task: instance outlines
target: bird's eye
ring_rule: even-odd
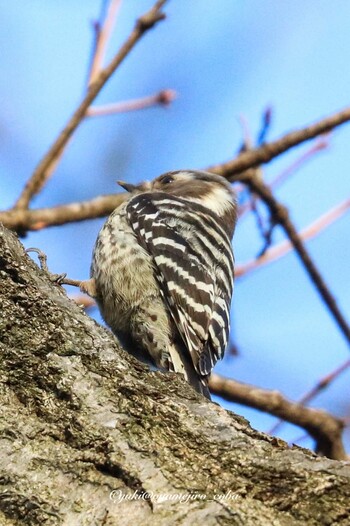
[[[169,184],[173,182],[174,180],[175,179],[171,176],[165,176],[162,180],[162,184]]]

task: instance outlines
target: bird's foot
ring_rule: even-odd
[[[39,261],[41,270],[43,270],[48,276],[51,282],[55,283],[59,285],[70,285],[80,287],[81,283],[86,283],[79,280],[73,280],[67,277],[67,273],[55,274],[51,273],[48,268],[47,262],[47,258],[46,254],[37,248],[32,247],[25,250],[27,253],[31,252],[35,252],[38,256]]]

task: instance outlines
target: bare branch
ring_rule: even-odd
[[[303,244],[289,216],[288,210],[276,199],[268,185],[264,183],[261,177],[257,175],[255,167],[270,160],[286,150],[318,135],[328,132],[335,127],[350,120],[350,107],[342,111],[306,128],[288,134],[274,142],[266,144],[259,148],[252,149],[242,152],[237,158],[225,163],[207,168],[211,172],[221,175],[232,181],[240,181],[245,183],[251,191],[262,199],[270,211],[272,223],[281,225],[295,249],[311,279],[348,343],[350,343],[350,328],[335,299],[316,266]]]
[[[330,143],[330,133],[324,134],[316,139],[309,149],[308,149],[302,154],[289,166],[285,169],[272,180],[268,185],[273,189],[281,185],[290,175],[295,173],[302,166],[308,161],[314,157],[318,153],[328,148]]]
[[[330,131],[336,127],[342,125],[350,120],[350,108],[347,108],[342,111],[332,115],[314,124],[296,131],[287,134],[273,142],[267,143],[260,147],[243,152],[235,158],[225,163],[214,165],[208,168],[209,171],[222,175],[232,181],[237,180],[241,180],[241,173],[250,168],[256,167],[261,164],[265,164],[282,153],[304,142]]]
[[[293,174],[297,172],[304,164],[312,158],[318,153],[329,147],[329,140],[330,134],[325,134],[315,140],[311,147],[308,149],[289,166],[285,169],[279,174],[270,182],[268,184],[271,189],[274,189],[282,184],[288,178]],[[239,217],[240,221],[252,208],[252,203],[249,201],[239,207]],[[244,185],[238,191],[243,191]]]
[[[31,211],[18,209],[0,212],[0,220],[9,228],[18,231],[21,227],[28,230],[38,229],[56,225],[98,217],[102,217],[110,213],[114,208],[120,204],[121,195],[117,195],[100,197],[91,201],[83,202],[43,209],[39,209]],[[43,184],[41,179],[52,166],[53,160],[58,148],[65,142],[66,133],[61,133],[60,140],[56,142],[34,172],[33,177],[27,186],[31,188],[29,199],[31,199],[33,185],[39,184]],[[216,165],[215,172],[226,176],[230,179],[234,178],[242,181],[246,183],[253,173],[248,170],[244,172],[237,177],[232,176],[227,170],[227,163],[222,165]],[[299,133],[302,138],[307,134],[307,129],[294,133]],[[319,122],[313,127],[324,128],[323,120]],[[341,120],[338,114],[332,118],[333,123]],[[256,152],[262,150],[259,148],[246,153]],[[277,142],[285,142],[283,137]],[[236,160],[241,159],[242,153]],[[288,134],[285,139],[288,143]],[[28,188],[25,195],[28,196]],[[116,205],[110,204],[115,201]],[[267,144],[262,148],[267,148]],[[36,182],[39,178],[40,182]]]
[[[110,0],[108,9],[103,25],[98,27],[96,42],[93,56],[91,66],[89,77],[89,86],[95,81],[99,73],[103,66],[107,45],[112,33],[115,23],[117,15],[121,5],[121,0]]]
[[[281,225],[295,249],[305,268],[327,307],[347,341],[350,345],[350,328],[337,303],[334,297],[326,284],[319,271],[306,249],[295,228],[289,216],[288,210],[281,204],[277,200],[268,186],[261,180],[253,176],[246,175],[246,182],[252,191],[258,195],[265,203],[268,207],[272,216],[272,220],[277,224]]]
[[[276,416],[280,416],[284,420],[303,428],[315,439],[317,446],[317,451],[331,458],[341,460],[346,460],[347,456],[342,441],[342,434],[344,426],[343,421],[324,411],[307,408],[299,404],[291,402],[286,399],[277,391],[270,391],[262,389],[214,374],[212,374],[209,381],[210,391],[226,400],[249,406]]]
[[[308,403],[318,395],[322,391],[326,388],[342,373],[347,370],[350,366],[350,360],[347,360],[330,373],[321,378],[311,390],[306,393],[299,399],[298,404],[304,405]],[[280,427],[283,423],[283,420],[279,420],[274,425],[269,432],[270,434],[274,434]]]
[[[300,398],[299,403],[304,404],[304,405],[308,403],[317,395],[326,388],[338,377],[345,371],[350,367],[350,360],[347,360],[338,367],[330,373],[321,378],[313,389],[305,394]]]
[[[123,202],[127,195],[126,193],[121,193],[103,196],[100,196],[89,201],[77,202],[50,208],[45,208],[33,210],[23,209],[13,209],[6,211],[0,212],[0,220],[7,228],[23,234],[27,231],[34,231],[43,229],[49,227],[101,217],[108,215]]]
[[[177,95],[175,91],[170,89],[165,89],[153,95],[137,99],[104,105],[102,106],[91,106],[87,111],[86,116],[91,117],[102,116],[120,113],[145,109],[156,105],[167,106],[175,99]]]
[[[90,105],[107,81],[129,53],[145,32],[152,28],[156,23],[165,18],[165,16],[161,9],[166,0],[158,0],[148,12],[137,20],[135,28],[110,63],[103,69],[99,73],[94,82],[90,85],[87,93],[80,105],[69,120],[67,124],[47,153],[36,168],[17,201],[15,205],[15,209],[22,209],[27,208],[31,200],[41,189],[52,173],[60,156],[74,132],[84,118],[87,110]]]
[[[237,264],[235,270],[235,276],[238,278],[245,276],[253,271],[281,258],[295,248],[290,241],[286,240],[270,248],[260,257],[242,264]],[[298,234],[300,238],[304,241],[308,240],[316,236],[344,215],[350,208],[350,199],[347,199],[336,206],[324,214]]]

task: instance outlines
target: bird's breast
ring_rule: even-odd
[[[153,268],[153,262],[151,256],[140,246],[134,233],[127,221],[122,208],[121,212],[112,214],[101,230],[96,242],[91,270],[91,276],[95,279],[99,305],[103,316],[106,322],[115,331],[127,329],[132,312],[148,297],[159,290],[155,280]]]

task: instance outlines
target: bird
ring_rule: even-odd
[[[129,194],[126,199],[108,218],[99,233],[94,247],[89,279],[80,289],[95,297],[103,318],[126,350],[141,360],[163,371],[180,373],[195,390],[210,399],[208,380],[215,363],[223,357],[229,339],[230,311],[234,277],[234,257],[231,242],[237,220],[237,207],[235,195],[229,182],[223,177],[209,172],[185,169],[165,173],[151,181],[135,185],[117,181]]]

